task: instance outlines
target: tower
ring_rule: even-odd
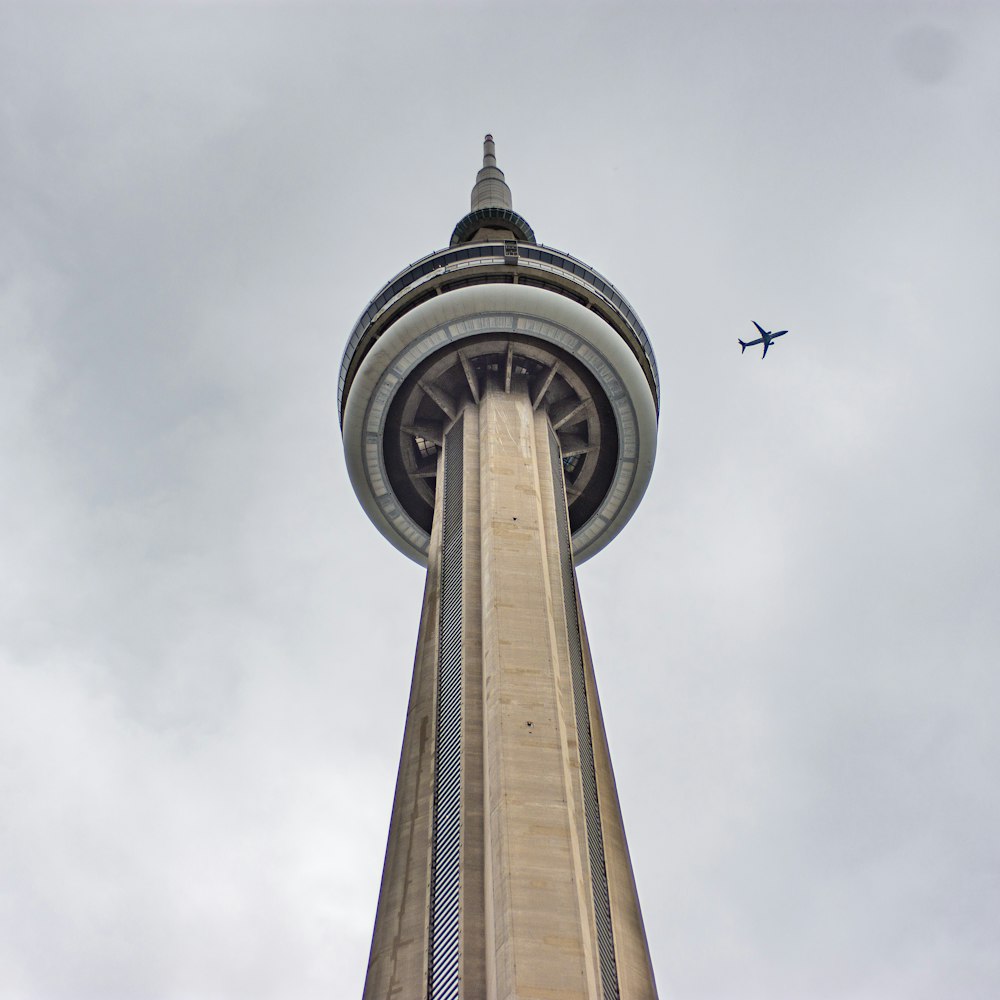
[[[655,449],[660,386],[652,350],[639,318],[612,284],[574,257],[538,244],[530,226],[512,207],[511,195],[488,134],[468,213],[454,228],[449,246],[414,263],[389,282],[367,306],[349,338],[339,378],[339,407],[348,468],[355,491],[373,523],[400,551],[428,567],[417,650],[364,998],[410,1000],[643,1000],[657,996],[608,751],[574,568],[610,542],[634,512],[650,479]]]

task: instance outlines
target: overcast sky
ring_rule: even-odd
[[[542,241],[581,257],[617,284],[643,318],[659,360],[663,393],[657,466],[643,506],[619,538],[579,572],[604,710],[658,984],[664,1000],[990,1000],[1000,995],[1000,519],[1000,14],[994,4],[680,2],[647,6],[492,3],[291,4],[190,2],[2,5],[0,21],[0,992],[4,1000],[295,1000],[361,996],[408,691],[423,576],[367,522],[347,482],[334,398],[341,354],[353,322],[382,284],[410,262],[442,246],[467,208],[485,131],[493,132],[515,203]],[[737,347],[752,323],[792,330],[761,360]]]

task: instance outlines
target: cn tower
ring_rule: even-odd
[[[448,246],[410,265],[383,287],[366,307],[350,336],[339,377],[339,410],[349,474],[360,502],[381,534],[427,570],[415,664],[363,1000],[640,1000],[657,994],[614,781],[574,568],[609,543],[633,514],[650,480],[656,444],[659,386],[654,354],[638,316],[612,284],[582,261],[538,243],[528,222],[515,210],[489,134],[467,214],[455,226]]]

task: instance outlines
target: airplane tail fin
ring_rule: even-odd
[[[741,354],[743,353],[748,345],[744,342],[742,340],[738,339],[738,341],[741,346]]]

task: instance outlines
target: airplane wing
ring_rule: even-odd
[[[762,357],[762,359],[766,357],[766,354],[768,349],[770,345],[770,341],[769,340],[765,342]]]
[[[754,326],[756,327],[762,336],[762,337],[766,337],[767,333],[756,321],[752,321]]]

